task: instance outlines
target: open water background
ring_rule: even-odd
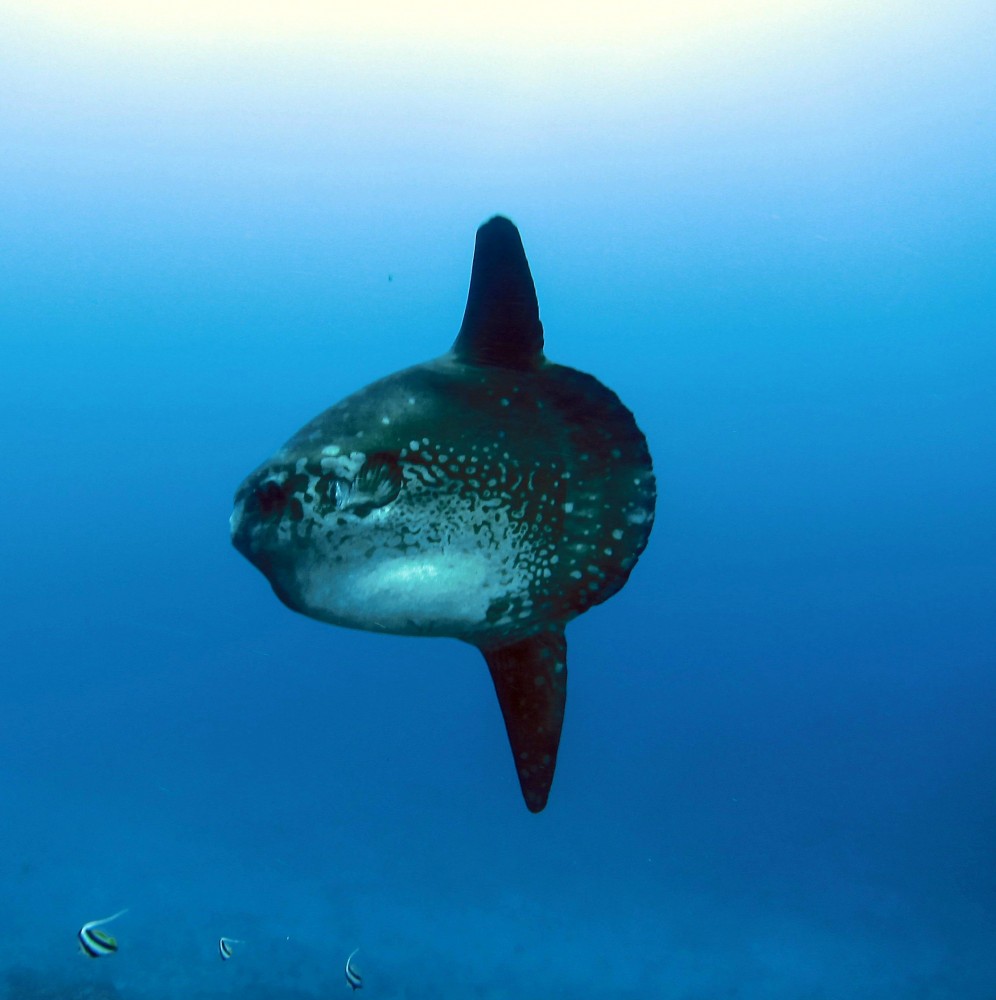
[[[993,1000],[996,991],[996,15],[986,2],[736,4],[561,8],[541,3],[453,27],[443,7],[340,35],[336,17],[301,4],[271,25],[265,8],[208,3],[198,8],[150,6],[148,23],[114,5],[0,4],[0,431],[3,443],[0,752],[0,988],[13,1000],[199,1000],[346,997],[341,963],[357,945],[368,998],[672,1000]],[[534,817],[522,806],[490,681],[477,654],[455,642],[384,637],[333,629],[290,614],[227,542],[231,495],[243,476],[316,412],[377,377],[444,352],[461,322],[476,225],[499,211],[519,225],[536,282],[550,358],[595,373],[633,409],[649,439],[661,488],[654,535],[626,590],[569,627],[571,692],[556,782],[547,811]],[[92,963],[74,953],[78,927],[121,908],[118,954]],[[246,940],[230,963],[216,958],[220,934]]]

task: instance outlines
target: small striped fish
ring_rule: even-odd
[[[89,957],[95,958],[112,954],[118,950],[116,938],[101,930],[95,929],[116,919],[128,911],[124,909],[107,918],[85,923],[78,932],[78,937],[81,951]]]
[[[223,962],[226,961],[233,956],[233,945],[244,943],[238,939],[229,938],[224,936],[219,939],[218,946],[219,954]]]
[[[352,962],[354,957],[360,949],[356,948],[348,957],[345,964],[345,977],[348,984],[355,990],[362,988],[362,977],[359,971]]]

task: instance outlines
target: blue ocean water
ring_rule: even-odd
[[[223,3],[133,22],[123,7],[4,4],[0,40],[0,421],[5,449],[0,729],[0,987],[11,1000],[345,997],[344,958],[358,946],[366,996],[388,998],[755,1000],[992,1000],[996,995],[996,128],[995,17],[987,3],[855,5],[668,4],[607,15],[590,4],[556,11],[560,21],[508,33],[496,20],[447,41],[444,12],[354,38],[303,4],[270,30]],[[476,226],[499,211],[518,224],[536,283],[549,358],[596,374],[631,407],[649,440],[660,489],[655,534],[625,590],[570,625],[570,700],[550,806],[533,816],[522,805],[491,683],[477,652],[454,641],[395,638],[331,628],[290,613],[228,542],[232,493],[243,477],[315,413],[375,378],[446,351],[462,317]],[[79,926],[120,910],[117,954],[91,961],[75,953]],[[221,934],[244,942],[226,964],[216,954]]]

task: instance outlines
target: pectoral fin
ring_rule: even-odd
[[[562,630],[539,633],[517,643],[482,651],[488,665],[502,712],[524,799],[531,812],[539,812],[545,807],[553,779],[566,702],[566,640]]]

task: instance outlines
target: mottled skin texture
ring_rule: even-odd
[[[569,401],[575,384],[611,405],[616,399],[588,376],[551,364],[534,373],[479,370],[445,357],[376,382],[321,414],[246,481],[237,495],[233,526],[237,545],[268,575],[279,596],[292,608],[332,624],[408,635],[453,636],[483,647],[501,646],[570,619],[618,590],[647,538],[653,500],[653,478],[639,464],[646,456],[641,441],[616,430],[575,425]],[[391,504],[371,510],[336,509],[331,483],[350,481],[350,473],[370,456],[390,456],[400,468],[403,486]],[[398,601],[377,608],[353,600],[359,579],[391,587]],[[260,510],[259,484],[274,483],[281,487],[267,511]],[[607,480],[591,474],[605,459],[617,472]],[[468,604],[484,612],[467,618]],[[339,455],[322,455],[330,444]]]
[[[645,442],[628,410],[594,377],[545,361],[532,284],[515,271],[497,275],[506,284],[485,287],[496,264],[481,251],[483,238],[495,261],[529,271],[515,229],[498,218],[481,229],[470,304],[461,337],[448,355],[377,381],[317,416],[247,479],[237,491],[231,525],[234,544],[267,576],[278,596],[292,609],[332,624],[394,634],[456,637],[478,646],[488,660],[506,721],[527,805],[536,812],[544,806],[552,777],[566,693],[565,623],[621,588],[647,541],[654,513],[655,483]]]

